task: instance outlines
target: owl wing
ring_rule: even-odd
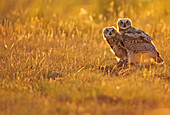
[[[141,30],[136,29],[132,27],[130,30],[131,31],[126,32],[131,34],[132,37],[132,35],[136,37],[136,38],[140,38],[147,42],[151,42],[152,38],[147,34],[143,31]]]
[[[145,52],[156,52],[154,51],[158,52],[157,51],[155,47],[150,40],[150,42],[149,42],[144,39],[142,38],[144,37],[139,37],[138,35],[139,39],[138,37],[137,39],[137,35],[133,35],[133,34],[126,33],[123,37],[123,43],[126,48],[131,51],[136,52],[142,52],[140,53]]]

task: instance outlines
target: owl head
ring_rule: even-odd
[[[120,29],[125,30],[131,27],[132,24],[131,23],[130,19],[119,19],[117,23],[118,23],[119,31]]]
[[[120,35],[117,31],[115,27],[107,27],[103,29],[103,37],[106,41],[110,40],[108,41],[112,40],[113,41],[122,40],[122,39]]]
[[[107,27],[103,29],[103,33],[104,37],[108,38],[109,37],[116,37],[114,36],[118,33],[114,27]]]

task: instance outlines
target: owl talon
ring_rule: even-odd
[[[118,67],[122,67],[123,65],[123,61],[121,59],[117,64]]]
[[[118,67],[127,66],[128,64],[128,60],[120,60],[117,64]]]

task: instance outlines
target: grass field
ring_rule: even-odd
[[[170,112],[170,28],[170,4],[169,0],[134,0],[123,1],[115,0],[106,0],[105,2],[101,0],[84,0],[80,1],[76,0],[65,1],[53,0],[10,0],[12,1],[1,0],[0,3],[0,88],[0,115],[53,115],[60,114],[109,115],[168,115]],[[163,66],[154,64],[148,65],[142,65],[120,68],[116,66],[116,60],[107,43],[103,40],[102,31],[104,27],[112,26],[116,26],[117,18],[127,17],[131,19],[135,27],[145,31],[154,39],[153,41],[165,62]]]

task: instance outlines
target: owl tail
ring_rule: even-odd
[[[163,63],[163,60],[160,56],[158,52],[157,55],[157,56],[153,58],[155,62],[159,63]]]

